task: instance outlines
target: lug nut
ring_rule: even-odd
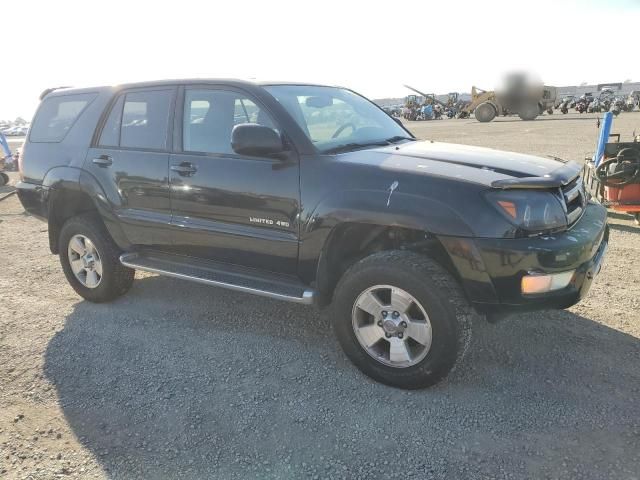
[[[397,335],[398,338],[401,339],[403,338],[403,333],[401,332],[400,331]]]
[[[403,320],[400,324],[401,327],[403,328],[407,328],[407,323],[404,321]]]
[[[391,336],[391,334],[389,333],[385,333],[386,338],[390,338]]]
[[[397,318],[399,315],[400,314],[396,311],[394,311],[392,315],[394,317],[392,318]]]
[[[388,312],[386,311],[382,311],[382,316],[386,318],[388,314]]]
[[[383,323],[380,319],[377,323],[378,326],[381,327],[383,326]]]

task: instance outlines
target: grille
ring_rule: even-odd
[[[578,177],[572,181],[561,189],[563,204],[567,218],[568,225],[572,225],[577,221],[578,221],[582,214],[586,203],[586,198],[584,190],[583,182],[581,177]]]

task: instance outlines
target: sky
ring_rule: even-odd
[[[640,21],[640,0],[516,0],[378,1],[320,0],[164,1],[19,0],[3,4],[3,64],[10,67],[0,78],[0,119],[30,118],[38,104],[39,93],[51,86],[92,86],[163,78],[223,77],[305,81],[347,86],[371,98],[407,96],[406,83],[428,93],[469,92],[472,84],[489,90],[495,87],[504,73],[515,70],[533,72],[549,85],[640,81],[640,67],[637,62]]]

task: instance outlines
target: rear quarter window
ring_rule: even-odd
[[[63,140],[78,118],[90,103],[97,97],[97,93],[87,93],[85,94],[67,95],[50,97],[44,99],[38,111],[30,129],[29,138],[29,142],[40,143],[57,143]]]

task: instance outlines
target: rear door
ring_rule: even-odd
[[[135,89],[122,92],[113,103],[95,145],[89,151],[85,167],[100,183],[124,233],[132,244],[163,249],[172,243],[168,229],[171,220],[171,211],[168,176],[169,151],[171,147],[170,127],[172,123],[176,88],[171,87]]]

